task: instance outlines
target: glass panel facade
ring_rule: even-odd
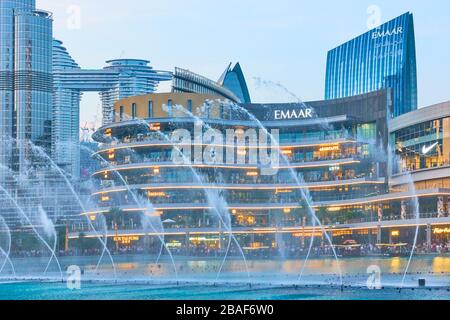
[[[327,59],[325,99],[329,100],[363,94],[385,88],[392,88],[394,92],[394,108],[391,113],[394,117],[417,109],[417,80],[415,40],[413,18],[412,14],[407,13],[330,51]]]
[[[450,117],[442,119],[424,122],[398,131],[393,134],[393,138],[395,143],[396,155],[400,158],[401,162],[400,167],[394,168],[394,173],[398,173],[446,166],[450,165]]]

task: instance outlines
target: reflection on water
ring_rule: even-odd
[[[399,257],[395,257],[391,259],[391,266],[390,273],[398,273],[402,272],[401,267],[401,259]]]
[[[433,259],[432,268],[432,272],[437,273],[450,273],[450,257],[436,257]]]
[[[170,261],[164,258],[156,265],[154,257],[146,256],[116,256],[118,275],[124,278],[155,278],[159,277],[174,280],[174,270]],[[407,258],[399,257],[365,257],[363,258],[346,258],[340,259],[339,263],[344,275],[365,275],[369,266],[378,266],[384,275],[400,274],[404,272],[407,265]],[[282,278],[291,277],[295,280],[302,268],[304,260],[298,259],[296,260],[252,260],[248,263],[251,279],[266,278]],[[180,278],[193,280],[212,279],[216,276],[222,262],[222,259],[197,259],[176,257],[175,261],[177,270]],[[410,274],[423,273],[450,274],[450,256],[414,256],[409,272]],[[327,259],[313,259],[307,262],[304,274],[308,276],[337,275],[338,271],[337,261],[328,257]],[[23,259],[14,261],[18,275],[42,275],[42,265],[46,263],[46,259]],[[246,277],[245,265],[241,259],[230,258],[224,265],[223,276],[229,279]],[[71,265],[78,265],[88,274],[93,275],[96,265],[95,257],[90,258],[85,257],[76,259],[66,258],[61,259],[62,266],[65,270]],[[94,275],[107,277],[114,273],[109,264],[105,262]]]
[[[117,265],[118,269],[122,270],[123,271],[129,271],[134,270],[138,268],[138,264],[134,263],[121,263]]]
[[[366,274],[368,267],[375,265],[379,267],[383,274],[400,274],[404,272],[407,265],[408,259],[401,257],[394,257],[390,258],[380,257],[367,257],[363,258],[351,258],[341,259],[339,263],[344,274],[349,275],[359,275]],[[297,276],[303,266],[304,260],[251,260],[248,265],[252,277],[257,277],[260,275],[277,274],[281,276],[286,275]],[[221,261],[202,259],[197,260],[180,258],[176,260],[177,270],[181,276],[196,276],[200,278],[203,276],[212,277],[220,268]],[[167,261],[163,261],[158,264],[135,260],[133,263],[118,263],[117,268],[119,273],[124,272],[142,276],[149,275],[153,275],[169,276],[173,275],[173,266]],[[415,256],[411,264],[409,273],[450,273],[450,257]],[[334,259],[314,259],[307,262],[305,269],[305,275],[334,275],[338,274],[337,263]],[[238,259],[231,259],[225,263],[224,272],[230,275],[242,276],[246,272],[244,263]]]

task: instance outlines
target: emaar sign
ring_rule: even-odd
[[[313,110],[309,108],[305,109],[301,109],[285,110],[275,110],[274,113],[274,119],[277,120],[283,120],[302,119],[306,119],[313,118]]]
[[[396,27],[391,30],[382,31],[380,30],[374,31],[372,34],[372,39],[375,40],[380,38],[384,38],[390,36],[396,35],[403,34],[403,27]]]

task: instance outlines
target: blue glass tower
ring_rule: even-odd
[[[406,13],[336,48],[328,52],[326,75],[325,96],[327,100],[347,97],[366,93],[385,88],[392,88],[394,97],[392,116],[398,116],[417,109],[418,104],[417,97],[417,76],[415,39],[413,17],[412,13]]]

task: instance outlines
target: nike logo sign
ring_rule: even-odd
[[[438,145],[438,142],[437,142],[432,145],[428,147],[424,146],[422,150],[422,154],[425,155],[427,154],[432,150]]]

